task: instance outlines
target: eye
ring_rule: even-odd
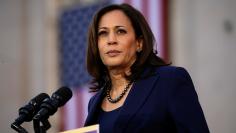
[[[118,29],[117,32],[119,34],[126,34],[127,33],[126,30],[122,29]]]
[[[108,34],[108,32],[103,30],[104,31],[99,31],[98,34],[98,36],[104,36]]]

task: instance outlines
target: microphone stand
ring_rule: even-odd
[[[33,122],[34,132],[37,133],[46,133],[46,132],[51,126],[51,125],[48,120],[49,119],[40,120],[38,119],[34,119]],[[28,133],[28,131],[26,130],[16,122],[15,122],[11,124],[11,128],[18,132],[19,133]]]
[[[46,133],[46,132],[51,126],[48,120],[48,119],[43,120],[33,119],[33,125],[35,133]]]
[[[11,128],[18,132],[19,133],[28,133],[25,129],[15,122],[11,124]]]

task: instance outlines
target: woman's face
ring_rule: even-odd
[[[142,47],[142,40],[138,39],[136,39],[135,34],[135,32],[129,19],[122,11],[118,10],[114,10],[104,14],[101,18],[98,25],[98,47],[100,56],[103,63],[108,69],[125,69],[130,68],[131,65],[135,62],[136,58],[136,53],[137,51],[141,51]]]

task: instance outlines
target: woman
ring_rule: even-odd
[[[93,85],[90,90],[97,92],[90,100],[88,108],[88,116],[84,125],[86,126],[99,123],[101,133],[138,133],[143,132],[147,133],[151,132],[166,133],[181,133],[185,132],[196,133],[208,133],[209,131],[201,108],[192,82],[190,76],[184,68],[169,66],[153,52],[154,38],[152,31],[141,13],[129,5],[125,4],[119,5],[111,5],[103,8],[95,15],[89,30],[88,41],[87,65],[88,71],[93,78]]]

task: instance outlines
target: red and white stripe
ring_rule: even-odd
[[[73,89],[73,96],[66,104],[62,109],[62,115],[61,122],[62,120],[61,130],[68,130],[77,128],[82,127],[83,127],[87,114],[88,111],[87,108],[89,100],[92,96],[93,94],[88,92],[89,90],[90,89],[86,86],[84,86],[80,88]]]

